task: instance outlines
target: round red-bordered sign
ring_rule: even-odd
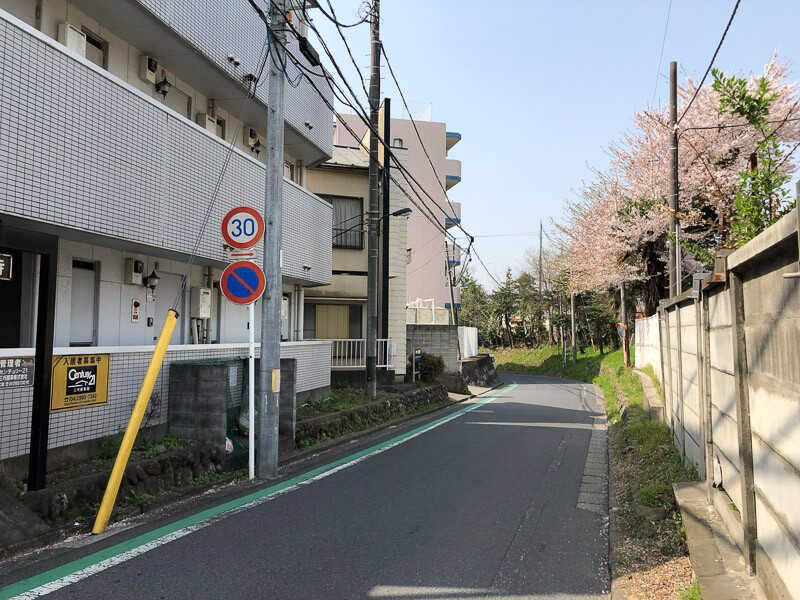
[[[236,304],[245,305],[254,302],[263,294],[266,284],[266,280],[262,269],[257,265],[249,261],[238,261],[229,265],[223,272],[220,278],[220,287],[223,294],[228,300]]]
[[[243,206],[235,208],[228,212],[222,221],[221,230],[223,238],[230,247],[237,249],[245,249],[250,248],[258,243],[264,235],[264,222],[262,217],[258,211],[252,208]]]

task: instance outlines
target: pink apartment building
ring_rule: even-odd
[[[448,191],[461,180],[461,161],[448,158],[448,152],[461,138],[461,134],[447,131],[445,123],[416,120],[416,125],[425,147],[435,168],[435,174],[418,138],[411,120],[391,118],[390,128],[391,146],[406,148],[408,152],[407,169],[434,200],[421,193],[422,199],[429,206],[439,225],[447,229],[455,227],[461,220],[461,203],[448,201],[444,189]],[[414,208],[407,226],[407,302],[413,302],[418,299],[428,300],[433,299],[435,307],[450,307],[451,297],[447,277],[448,265],[451,274],[456,274],[460,269],[461,252],[459,247],[449,244],[446,251],[446,238],[444,232],[428,220],[418,209]],[[358,146],[358,141],[340,124],[334,132],[334,144],[344,146]],[[358,136],[363,136],[368,130],[357,115],[341,115]],[[399,170],[392,168],[392,173],[404,186],[412,197],[418,201],[416,196],[405,181]],[[455,306],[460,306],[460,288],[456,287],[453,291]]]

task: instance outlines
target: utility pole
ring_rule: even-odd
[[[677,124],[677,62],[673,61],[670,64],[670,118],[669,122],[670,132],[670,185],[669,208],[670,212],[669,221],[669,233],[676,236],[674,242],[668,241],[669,255],[668,261],[669,279],[669,297],[676,295],[680,283],[679,265],[676,259],[679,255],[680,249],[677,236],[678,226],[677,212],[678,208],[678,147]]]
[[[542,290],[543,265],[542,252],[542,238],[543,232],[542,221],[540,220],[539,245],[539,253],[538,258],[539,266],[538,264],[539,278],[539,293],[541,296]]]
[[[380,87],[380,33],[379,29],[380,11],[380,0],[373,0],[371,7],[371,69],[369,99],[370,106],[369,191],[369,207],[367,212],[368,232],[368,279],[367,302],[366,363],[366,396],[370,399],[374,398],[376,393],[377,326],[378,322],[377,316],[379,233],[380,208],[379,197],[379,163],[378,138]]]
[[[573,292],[571,295],[571,322],[572,344],[572,364],[576,366],[577,360],[577,341],[576,318],[576,294]]]
[[[270,21],[268,34],[274,37],[275,43],[271,44],[272,59],[268,61],[268,99],[266,137],[266,174],[264,219],[265,223],[265,234],[263,268],[266,278],[265,292],[262,298],[262,317],[260,345],[260,390],[259,399],[257,477],[264,479],[275,479],[278,474],[278,438],[280,371],[280,347],[282,284],[281,263],[283,170],[284,158],[284,75],[278,66],[285,63],[286,21],[285,0],[273,0],[269,11]],[[251,425],[256,415],[251,415]]]
[[[628,324],[627,314],[626,297],[625,283],[621,281],[620,286],[621,312],[621,323],[623,327],[623,343],[624,363],[626,369],[628,367],[629,359],[629,347]]]

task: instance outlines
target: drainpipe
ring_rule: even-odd
[[[210,267],[206,267],[206,287],[210,290],[212,290],[211,298],[211,302],[213,306],[213,288],[214,268],[209,266]],[[211,342],[211,317],[204,319],[204,329],[203,342],[207,344]]]

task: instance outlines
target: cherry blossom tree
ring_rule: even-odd
[[[559,227],[567,251],[565,267],[571,272],[570,287],[572,291],[604,289],[624,281],[639,285],[649,314],[654,311],[659,299],[665,295],[669,212],[669,120],[667,110],[651,108],[633,115],[631,128],[608,148],[610,167],[580,189],[575,199],[567,203],[565,220]],[[682,105],[678,109],[679,185],[678,215],[682,226],[683,274],[705,270],[718,249],[735,245],[731,231],[737,216],[737,196],[741,197],[743,182],[742,173],[751,171],[753,158],[764,144],[765,129],[753,126],[740,110],[721,108],[720,99],[728,92],[718,85],[698,88],[689,80],[678,90]],[[786,81],[787,67],[773,56],[760,77],[750,76],[742,84],[747,92],[770,100],[762,116],[775,140],[778,159],[772,162],[773,176],[779,181],[788,181],[795,169],[793,153],[800,140],[800,103],[796,83]],[[718,82],[725,75],[716,72]]]

